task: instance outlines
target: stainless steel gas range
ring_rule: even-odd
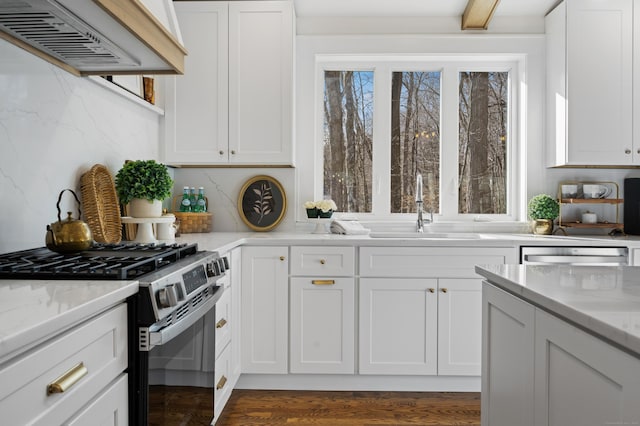
[[[167,358],[165,347],[169,347],[192,333],[193,328],[199,326],[208,318],[215,318],[215,305],[224,290],[219,284],[225,277],[229,268],[228,260],[214,252],[198,251],[196,244],[148,245],[119,244],[115,245],[95,245],[88,250],[74,254],[60,254],[41,248],[0,255],[0,278],[62,280],[139,280],[139,292],[128,300],[129,332],[129,423],[133,425],[158,425],[189,424],[186,419],[193,413],[182,413],[179,405],[172,402],[173,389],[176,384],[182,389],[192,386],[196,388],[193,392],[201,396],[201,413],[213,420],[214,392],[213,371],[206,371],[190,383],[175,379],[176,373],[162,370]],[[204,352],[215,356],[215,347]],[[206,340],[215,346],[215,336]],[[206,365],[214,365],[213,357]]]

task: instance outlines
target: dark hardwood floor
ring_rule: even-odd
[[[430,426],[471,425],[480,426],[480,393],[434,393],[412,392],[331,392],[309,391],[260,391],[235,389],[216,426],[249,426],[295,424],[321,426],[374,426],[385,425],[389,426],[418,425]]]

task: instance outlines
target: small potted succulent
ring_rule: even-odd
[[[121,203],[126,204],[130,204],[130,215],[134,217],[160,217],[162,214],[162,201],[170,196],[173,186],[173,182],[165,165],[158,163],[153,160],[137,160],[135,161],[127,161],[116,175],[115,180],[116,191]]]
[[[535,234],[544,235],[548,235],[552,234],[554,221],[559,215],[559,203],[549,195],[545,194],[538,194],[530,199],[528,203],[528,215],[532,222],[532,232]]]

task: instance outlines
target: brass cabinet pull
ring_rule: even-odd
[[[235,150],[231,150],[231,154],[234,155],[236,154]]]
[[[218,382],[216,386],[217,391],[218,390],[222,389],[225,385],[227,381],[227,378],[223,375]]]
[[[631,152],[631,150],[630,149],[626,149],[625,152],[625,154],[630,154]]]
[[[447,288],[443,288],[440,290],[444,293],[447,293],[448,289]]]
[[[280,261],[284,261],[285,259],[285,257],[283,256],[281,256],[279,257]]]
[[[223,155],[224,153],[223,149],[222,151],[221,149],[219,152],[220,155]]]
[[[217,322],[216,325],[216,329],[219,329],[225,326],[227,323],[226,319],[223,318]]]
[[[326,263],[325,259],[321,259],[320,262],[320,264],[324,265]]]
[[[335,280],[312,280],[312,284],[317,285],[333,285],[335,284]]]
[[[47,396],[55,393],[62,393],[66,391],[75,384],[83,377],[88,373],[87,369],[81,361],[80,363],[73,367],[69,370],[57,378],[51,383],[47,385]]]
[[[428,288],[428,290],[430,293],[434,293],[435,291],[435,289],[433,288]]]

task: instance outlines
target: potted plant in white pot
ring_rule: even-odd
[[[153,160],[138,160],[126,162],[116,175],[115,179],[115,183],[117,194],[121,203],[130,205],[130,209],[129,214],[133,217],[143,218],[146,217],[160,217],[162,214],[162,201],[170,196],[173,185],[173,181],[171,178],[165,165],[158,163]]]
[[[530,199],[528,203],[528,215],[532,222],[532,232],[535,234],[544,235],[548,235],[552,234],[554,221],[559,215],[559,203],[549,195],[545,194],[538,194]]]

